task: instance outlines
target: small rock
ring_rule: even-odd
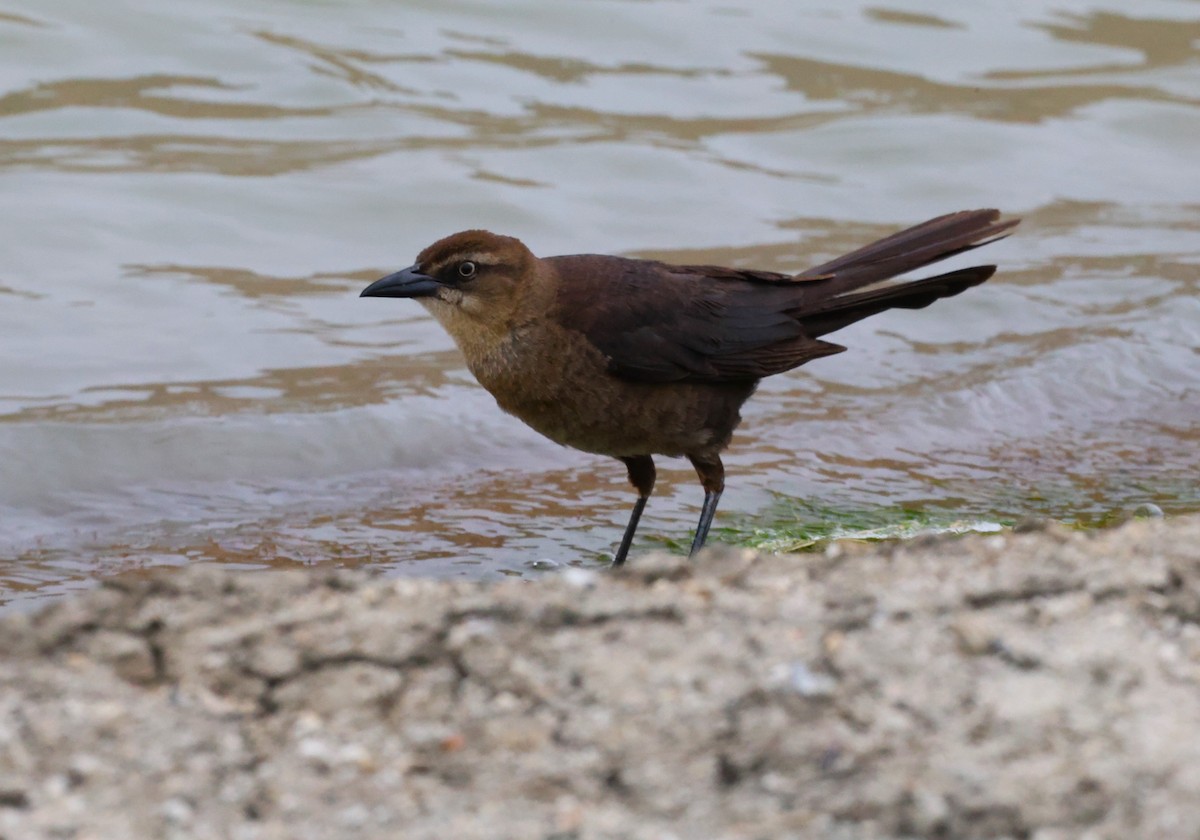
[[[162,803],[160,807],[160,812],[167,821],[178,824],[189,822],[192,818],[195,810],[191,804],[181,797],[171,797]]]
[[[546,571],[558,569],[561,565],[559,562],[549,558],[536,558],[524,562],[524,567],[538,571]]]
[[[278,643],[265,643],[255,648],[251,656],[250,667],[256,675],[269,679],[278,680],[297,672],[301,666],[301,659],[296,649],[286,644]]]
[[[338,815],[338,821],[348,828],[361,828],[366,825],[370,818],[370,810],[364,805],[360,803],[345,807]]]
[[[809,668],[807,664],[802,662],[795,662],[788,665],[780,665],[775,668],[772,675],[775,683],[782,683],[803,697],[826,697],[833,694],[837,686],[837,680],[829,674],[815,671]]]
[[[96,660],[108,663],[117,675],[123,679],[134,684],[145,685],[153,683],[157,676],[156,665],[148,643],[145,639],[130,634],[110,631],[99,631],[89,641],[87,648],[89,652]]]
[[[4,786],[0,788],[0,808],[25,809],[29,807],[30,803],[28,794],[24,788]]]
[[[1035,516],[1026,516],[1014,525],[1012,529],[1013,533],[1017,534],[1032,533],[1043,531],[1052,523],[1048,518]]]
[[[598,573],[594,570],[577,567],[569,567],[562,572],[561,577],[562,581],[569,586],[581,589],[591,588],[594,587],[598,579]]]
[[[969,655],[982,655],[991,651],[996,643],[997,635],[992,622],[980,616],[970,615],[961,617],[951,625],[951,629],[955,636],[959,647],[962,652]]]
[[[90,778],[104,769],[104,762],[94,754],[83,753],[72,756],[68,768],[68,774],[74,787],[84,784]]]
[[[949,807],[944,797],[935,791],[924,789],[919,789],[910,793],[908,801],[908,828],[915,834],[926,836],[936,836],[944,834],[950,813]]]
[[[320,770],[329,769],[336,761],[336,752],[332,745],[324,739],[313,737],[307,737],[300,740],[297,746],[297,752],[308,761],[314,767]]]

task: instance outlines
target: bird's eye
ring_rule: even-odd
[[[476,273],[477,267],[475,263],[471,261],[463,261],[458,265],[457,270],[460,277],[465,278],[473,277]]]

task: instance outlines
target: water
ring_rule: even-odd
[[[476,226],[520,236],[538,253],[609,252],[793,271],[946,210],[995,205],[1025,219],[1016,236],[983,252],[1002,272],[984,287],[920,313],[888,313],[837,334],[852,351],[767,381],[744,413],[718,523],[742,533],[850,511],[869,522],[913,509],[986,522],[1035,513],[1094,523],[1148,500],[1172,513],[1200,509],[1200,170],[1200,7],[1188,2],[1025,1],[1011,4],[722,2],[328,3],[298,0],[104,4],[0,0],[0,602],[32,605],[116,572],[202,561],[242,566],[357,565],[397,574],[488,577],[598,560],[614,547],[633,498],[619,464],[557,448],[502,414],[466,373],[448,338],[411,302],[356,298],[367,281],[408,263],[429,241]],[[641,529],[640,548],[686,539],[701,497],[686,462],[668,462]]]

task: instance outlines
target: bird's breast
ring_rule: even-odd
[[[541,325],[512,331],[506,339],[491,346],[484,352],[467,355],[468,368],[505,410],[531,422],[536,415],[568,415],[592,403],[604,402],[618,385],[608,373],[606,357],[591,345],[554,326]]]
[[[609,372],[607,357],[577,333],[552,325],[542,325],[524,330],[515,330],[507,340],[497,343],[486,352],[468,355],[468,367],[501,407],[553,441],[586,451],[618,457],[645,454],[680,455],[723,447],[740,418],[737,411],[753,386],[729,388],[695,384],[651,384],[626,381]]]

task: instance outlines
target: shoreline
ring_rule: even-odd
[[[355,838],[728,838],[1039,837],[1191,837],[1200,817],[1200,557],[1200,516],[1130,522],[1108,531],[1081,532],[1050,525],[1029,532],[919,538],[880,545],[834,542],[823,552],[788,556],[718,548],[693,562],[662,554],[638,556],[618,574],[575,569],[533,580],[485,582],[378,579],[363,571],[238,571],[205,566],[102,581],[99,588],[38,611],[0,618],[0,838],[102,837]]]

